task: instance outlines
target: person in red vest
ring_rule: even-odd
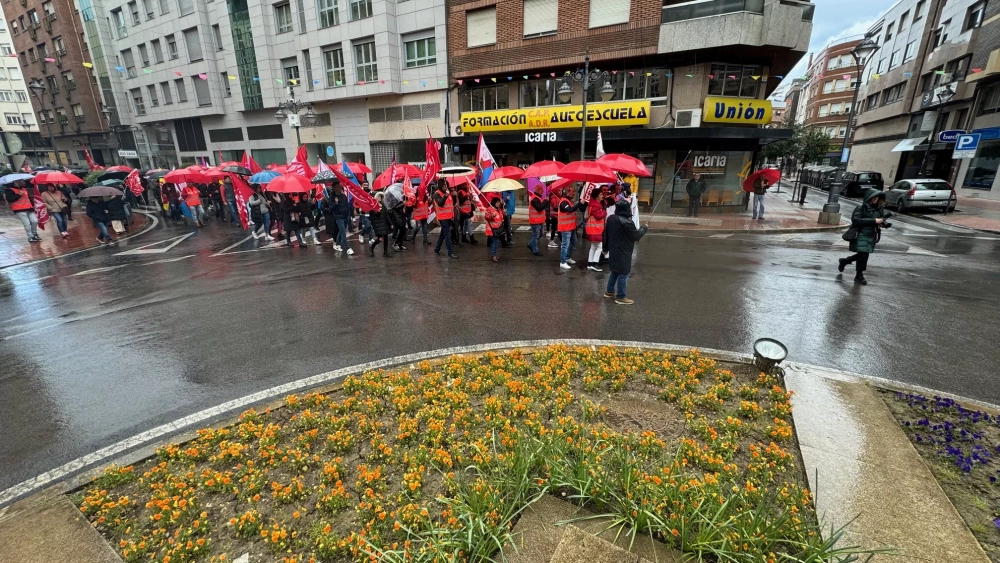
[[[601,259],[603,235],[607,213],[602,192],[605,188],[594,188],[591,193],[591,197],[588,206],[588,217],[584,227],[586,239],[590,242],[590,246],[587,269],[598,272],[602,271],[599,265]]]
[[[28,238],[29,242],[42,242],[37,233],[38,220],[35,213],[32,198],[30,194],[30,188],[26,187],[24,181],[17,181],[5,189],[4,196],[14,214],[22,223]]]
[[[549,206],[549,202],[543,199],[542,195],[544,186],[540,184],[535,186],[535,191],[529,195],[529,223],[532,235],[531,241],[528,243],[528,247],[534,256],[542,256],[538,249],[538,241],[544,234],[545,224],[547,220],[547,210]]]
[[[573,186],[567,186],[559,202],[558,215],[558,230],[561,237],[560,268],[568,271],[575,262],[571,257],[576,243],[577,212],[587,208],[587,202],[572,203],[575,193]]]
[[[195,219],[197,227],[204,227],[205,211],[202,202],[200,192],[193,184],[187,184],[182,190],[181,196],[189,208],[192,216]]]
[[[490,201],[490,206],[485,213],[485,230],[487,235],[491,258],[494,263],[499,261],[497,254],[503,232],[505,209],[504,203],[502,197],[496,197]]]
[[[472,229],[472,222],[474,206],[472,196],[468,188],[464,187],[458,191],[459,215],[459,222],[460,240],[459,247],[463,243],[478,244],[474,236]]]
[[[449,258],[457,258],[453,250],[451,236],[451,232],[455,215],[455,209],[456,193],[454,189],[449,190],[446,182],[442,182],[438,188],[434,193],[433,201],[436,215],[440,225],[440,231],[434,252],[439,255],[443,241],[446,242],[447,250]]]
[[[549,194],[548,209],[549,242],[547,247],[552,248],[557,248],[561,245],[555,241],[558,234],[558,215],[559,201],[561,197],[560,190],[552,189]]]
[[[429,209],[428,196],[425,192],[422,196],[419,192],[416,196],[416,201],[412,215],[415,225],[413,236],[411,242],[415,244],[418,232],[422,233],[424,246],[433,244],[428,240],[427,227],[427,221],[429,217]]]

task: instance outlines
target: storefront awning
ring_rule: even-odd
[[[925,137],[920,137],[918,138],[911,138],[905,139],[899,143],[893,148],[891,152],[906,152],[914,150],[919,145],[927,141]]]

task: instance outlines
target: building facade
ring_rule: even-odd
[[[90,72],[88,44],[83,34],[81,21],[74,3],[70,0],[24,0],[16,2],[3,2],[3,8],[14,50],[18,56],[22,80],[29,86],[30,100],[42,134],[54,143],[57,151],[38,164],[86,166],[86,150],[90,151],[98,163],[114,163],[114,142],[104,115],[102,99]]]
[[[866,69],[858,106],[857,128],[849,165],[850,170],[872,170],[881,172],[887,184],[906,178],[939,178],[954,182],[959,163],[950,158],[955,145],[939,135],[943,132],[966,128],[969,121],[975,88],[967,84],[973,48],[983,21],[986,2],[969,0],[905,0],[892,7],[869,32],[881,46]]]
[[[832,138],[831,145],[834,149],[822,159],[821,164],[839,165],[841,157],[840,148],[847,132],[850,110],[855,89],[858,85],[859,70],[850,51],[862,40],[858,38],[829,45],[812,57],[807,72],[808,80],[803,87],[809,92],[804,105],[803,124],[820,129]]]
[[[496,0],[484,1],[448,0],[449,66],[454,86],[448,108],[451,158],[473,161],[480,132],[500,164],[524,166],[542,159],[573,160],[581,158],[583,103],[587,102],[586,159],[594,156],[598,126],[607,152],[626,152],[643,160],[654,176],[639,180],[639,203],[663,211],[686,206],[685,183],[695,173],[701,173],[708,182],[707,211],[743,209],[746,203],[740,185],[761,145],[787,135],[787,130],[770,127],[773,114],[769,96],[808,48],[814,5],[792,0],[757,0],[738,3],[716,0],[694,3],[657,0]],[[582,81],[584,68],[594,74],[585,91]]]
[[[804,119],[804,105],[805,97],[803,93],[804,88],[807,81],[801,78],[794,78],[785,93],[786,114],[785,116],[787,123],[803,123]]]
[[[20,67],[6,20],[0,22],[0,53],[3,57],[3,63],[0,67],[0,110],[3,114],[2,131],[8,134],[6,148],[10,151],[0,165],[20,169],[27,158],[29,163],[47,162],[49,150],[47,139],[43,139],[38,133],[37,121],[29,98],[29,94]]]
[[[79,0],[85,6],[88,35],[93,35],[102,45],[101,61],[93,61],[106,97],[114,99],[116,129],[134,132],[136,151],[142,165],[166,166],[238,160],[246,149],[260,165],[289,162],[300,144],[306,145],[311,159],[362,161],[381,171],[394,158],[422,161],[426,136],[443,137],[447,86],[444,0],[295,0],[282,2],[189,0]],[[278,105],[290,100],[311,104],[314,116],[276,120]]]

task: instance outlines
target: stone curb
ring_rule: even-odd
[[[920,218],[936,222],[942,224],[967,229],[973,231],[991,234],[1000,234],[1000,229],[988,229],[971,227],[944,221],[937,217],[929,216],[920,216]],[[913,215],[909,215],[910,217],[914,217]]]

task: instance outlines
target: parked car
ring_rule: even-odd
[[[847,197],[862,197],[870,189],[884,190],[884,182],[881,173],[872,171],[849,171],[844,176],[843,183],[844,187],[842,193]]]
[[[891,186],[886,193],[886,201],[887,205],[895,208],[900,214],[907,210],[921,208],[937,208],[946,209],[950,212],[955,210],[957,203],[957,197],[955,191],[948,182],[938,179],[904,179]]]

